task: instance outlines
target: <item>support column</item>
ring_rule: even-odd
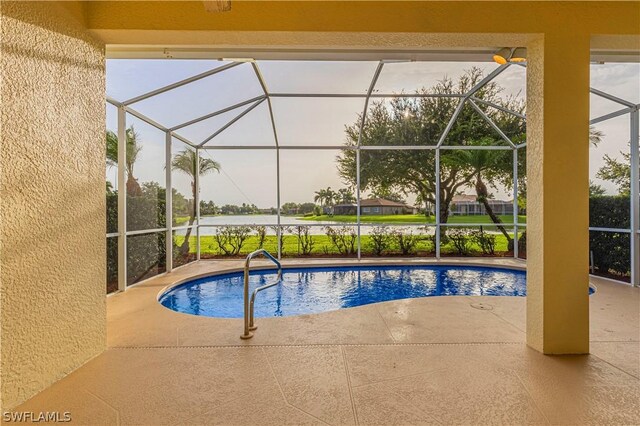
[[[277,259],[280,260],[282,259],[282,238],[281,215],[281,182],[280,178],[281,174],[280,167],[280,149],[278,145],[276,147],[276,177],[277,191],[276,195],[277,203],[277,227],[276,231],[277,245]],[[274,136],[275,134],[275,124],[274,126]]]
[[[635,286],[640,286],[640,235],[639,231],[640,221],[640,141],[640,112],[637,106],[631,114],[630,143],[630,168],[631,172],[630,187],[630,210],[631,216],[630,225],[631,233],[630,237],[631,249],[631,283]]]
[[[172,195],[172,133],[168,130],[166,133],[165,148],[165,203],[166,237],[166,243],[165,247],[166,255],[166,272],[171,272],[173,268],[173,224]]]
[[[195,206],[196,220],[196,259],[199,261],[201,258],[200,228],[200,148],[195,148],[195,170],[194,183],[196,188],[194,202]]]
[[[127,284],[127,237],[126,233],[127,229],[127,192],[126,183],[127,179],[126,162],[127,143],[126,138],[126,109],[121,105],[118,109],[118,135],[118,174],[117,178],[118,200],[118,230],[119,234],[118,239],[118,291],[125,291]]]
[[[440,183],[440,149],[436,147],[435,154],[435,221],[435,255],[438,260],[441,254],[441,237],[440,208],[441,204]]]
[[[589,184],[589,93],[590,39],[588,34],[548,34],[532,43],[528,50],[527,85],[527,148],[528,206],[527,241],[527,344],[546,354],[580,354],[589,352],[588,246],[589,206],[588,190]]]
[[[356,150],[356,212],[357,234],[357,257],[359,261],[361,258],[361,188],[360,176],[361,172],[360,167],[360,147],[358,146]],[[366,111],[363,113],[366,114]],[[362,132],[362,130],[359,131]]]
[[[519,206],[518,201],[518,159],[519,161],[518,153],[518,149],[517,147],[513,149],[513,217],[514,228],[513,243],[513,255],[516,259],[519,257],[518,236],[519,229],[518,224],[519,217],[518,206]]]

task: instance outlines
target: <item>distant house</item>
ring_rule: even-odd
[[[484,205],[477,201],[477,197],[474,195],[467,195],[463,194],[454,196],[450,207],[450,215],[485,215],[486,211]],[[489,199],[489,204],[496,215],[513,215],[513,201],[497,200]]]
[[[361,200],[361,215],[383,215],[406,214],[417,214],[417,208],[409,206],[404,203],[397,202],[380,198]],[[356,215],[357,205],[352,203],[348,204],[338,204],[333,207],[333,213],[336,215]]]

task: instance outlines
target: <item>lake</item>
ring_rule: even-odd
[[[217,216],[202,216],[199,224],[204,225],[259,225],[272,226],[278,224],[277,215],[219,215]],[[298,226],[313,225],[310,230],[310,234],[324,234],[323,226],[328,225],[345,224],[341,222],[329,221],[316,221],[302,220],[292,216],[281,216],[281,225],[290,226]],[[214,235],[217,229],[213,227],[201,227],[201,235]],[[268,230],[268,234],[276,233],[272,230]]]
[[[216,231],[215,226],[224,225],[259,225],[272,226],[277,225],[277,215],[220,215],[216,216],[201,216],[201,225],[206,225],[199,230],[202,236],[215,235]],[[310,230],[310,234],[317,235],[325,235],[324,226],[331,225],[349,225],[345,222],[327,221],[321,221],[301,220],[294,216],[281,216],[281,225],[286,226],[311,226]],[[377,224],[366,226],[363,223],[362,234],[368,234],[372,226],[376,226]],[[186,230],[179,230],[175,234],[184,235]],[[267,229],[268,234],[275,235],[275,230]],[[294,229],[286,230],[286,234],[296,233]],[[355,227],[355,223],[351,224]]]

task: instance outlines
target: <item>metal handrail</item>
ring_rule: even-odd
[[[240,337],[243,339],[248,339],[254,336],[251,330],[258,328],[254,324],[254,304],[257,293],[263,290],[276,285],[282,281],[282,265],[277,259],[264,249],[259,249],[247,255],[244,266],[244,333]],[[277,267],[277,279],[275,282],[258,287],[253,292],[250,299],[249,296],[249,281],[250,263],[252,259],[258,255],[262,255],[273,262]]]

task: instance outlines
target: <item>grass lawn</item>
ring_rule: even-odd
[[[361,223],[435,223],[435,216],[426,217],[423,215],[361,215]],[[449,223],[463,223],[478,224],[493,223],[488,215],[462,215],[460,216],[449,216]],[[299,217],[300,220],[319,221],[330,221],[352,223],[356,223],[356,215],[322,215],[316,216]],[[510,215],[499,216],[504,223],[511,223],[514,218]],[[519,223],[526,223],[526,216],[520,215],[518,218]]]
[[[174,219],[174,226],[179,226],[188,225],[189,220],[189,216],[176,216]]]
[[[312,235],[314,245],[310,256],[339,256],[340,252],[327,235]],[[213,236],[201,236],[201,256],[206,257],[215,257],[224,256]],[[282,256],[297,256],[302,254],[296,235],[283,235]],[[420,237],[415,249],[419,255],[429,255],[435,252],[431,238],[423,234]],[[257,236],[252,235],[246,239],[239,255],[243,256],[259,248]],[[498,255],[507,252],[507,239],[502,235],[496,235],[496,245],[495,250]],[[272,253],[277,253],[277,241],[276,236],[266,236],[263,248]],[[370,236],[362,234],[362,255],[373,255]],[[457,250],[449,243],[441,247],[441,253],[445,255],[455,255]],[[383,255],[399,255],[402,254],[393,240],[391,246]],[[471,251],[476,255],[481,254],[480,247],[474,242],[470,242]],[[190,252],[195,254],[196,246],[195,237],[191,237]],[[175,245],[180,245],[183,240],[183,236],[174,236]]]

